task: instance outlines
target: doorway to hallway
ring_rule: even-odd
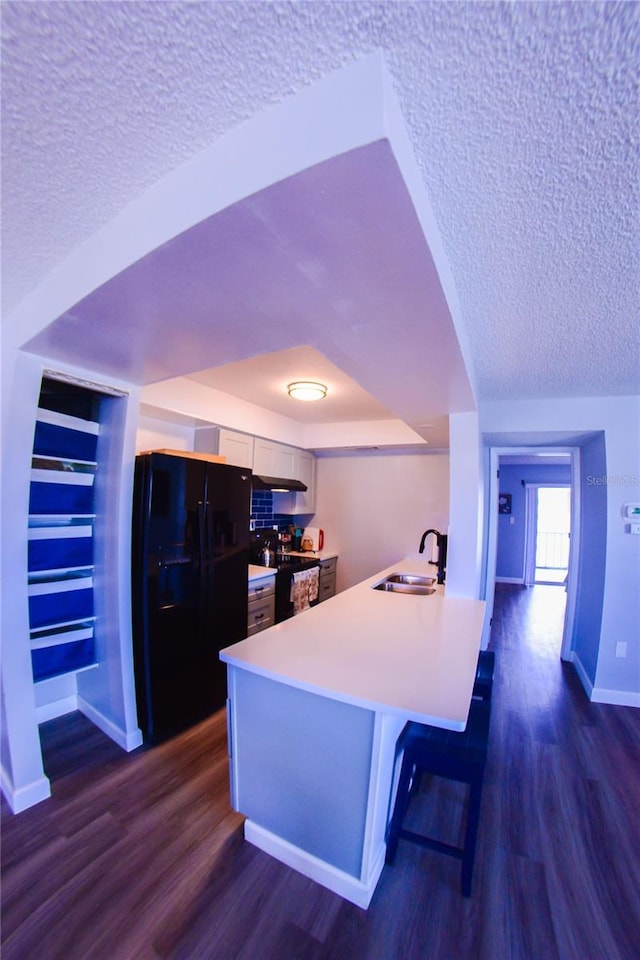
[[[527,487],[564,487],[570,504],[571,527],[564,541],[569,543],[569,559],[560,584],[554,582],[545,569],[547,589],[561,600],[564,614],[560,651],[561,660],[571,661],[576,607],[578,560],[580,553],[581,528],[580,517],[580,456],[578,447],[541,446],[504,447],[492,446],[489,453],[487,479],[488,509],[486,559],[486,575],[483,589],[487,607],[482,644],[486,648],[490,640],[496,582],[520,588],[524,594],[535,584],[536,574],[537,493],[530,503],[533,509],[526,510]],[[501,509],[500,497],[509,493],[511,511]],[[536,619],[540,612],[537,604]],[[530,550],[524,551],[527,542]]]

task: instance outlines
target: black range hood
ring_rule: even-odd
[[[306,492],[308,488],[305,484],[298,480],[272,477],[261,475],[253,474],[252,479],[252,485],[254,490],[269,490],[275,492]]]

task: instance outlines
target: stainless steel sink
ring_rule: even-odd
[[[385,582],[422,586],[433,586],[436,582],[436,578],[419,575],[404,574],[398,573],[394,573],[385,578]]]
[[[413,575],[395,573],[390,575],[381,581],[373,585],[373,589],[388,592],[413,595],[433,595],[436,591],[436,582],[435,578]]]

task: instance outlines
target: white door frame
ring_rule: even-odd
[[[500,457],[507,455],[531,455],[569,453],[571,468],[571,532],[565,616],[560,656],[562,660],[572,661],[572,641],[575,617],[578,563],[580,554],[580,447],[551,447],[541,445],[526,447],[489,447],[489,475],[486,486],[488,499],[486,514],[487,522],[486,541],[486,556],[484,598],[486,602],[486,611],[481,648],[486,649],[489,642],[494,602],[497,554],[499,480],[498,475]]]
[[[525,482],[526,522],[525,533],[524,564],[524,584],[531,587],[535,582],[536,557],[537,549],[537,527],[538,521],[537,498],[537,491],[541,488],[558,488],[571,489],[571,483],[531,482]]]

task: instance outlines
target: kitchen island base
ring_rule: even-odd
[[[376,590],[381,578],[426,576],[433,571],[424,558],[410,557],[303,613],[220,651],[228,671],[228,708],[231,798],[233,807],[247,818],[246,838],[290,866],[362,908],[368,907],[383,868],[387,827],[400,765],[396,756],[398,736],[408,720],[456,731],[465,730],[471,701],[486,604],[470,598],[446,598],[442,584],[429,595]]]
[[[386,825],[389,816],[396,741],[404,723],[402,718],[335,700],[228,664],[229,699],[228,710],[232,807],[246,816],[245,839],[265,852],[362,908],[367,909],[384,866]]]
[[[246,819],[244,827],[244,836],[247,841],[279,861],[359,907],[367,910],[385,864],[385,846],[382,847],[368,877],[363,879],[357,879],[291,844]]]

